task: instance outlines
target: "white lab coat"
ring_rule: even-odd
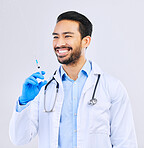
[[[103,72],[96,64],[92,62],[92,70],[86,82],[82,92],[78,108],[77,121],[77,148],[137,148],[137,144],[131,108],[128,96],[126,91],[120,81]],[[55,111],[50,113],[44,113],[44,89],[42,89],[39,95],[34,100],[29,103],[29,106],[20,112],[14,111],[10,124],[10,138],[13,143],[17,145],[25,144],[31,141],[34,136],[38,133],[39,141],[39,148],[58,148],[58,138],[60,115],[64,97],[62,82],[58,71],[55,76],[55,78],[59,83],[60,87],[55,106]],[[55,97],[55,83],[54,81],[47,87],[47,100],[46,105],[47,107],[50,103]],[[95,97],[98,99],[97,104],[93,106],[89,106],[88,103],[92,96],[93,91],[97,78],[97,74],[101,74],[100,80],[98,85],[97,90]]]

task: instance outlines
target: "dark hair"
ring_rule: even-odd
[[[91,36],[92,32],[92,24],[88,18],[81,14],[75,11],[69,11],[65,12],[59,15],[57,19],[57,23],[62,20],[70,20],[77,21],[79,24],[79,31],[81,35],[81,37],[82,39],[87,36]]]

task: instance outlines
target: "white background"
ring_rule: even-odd
[[[55,24],[57,16],[61,13],[68,10],[75,10],[84,14],[92,21],[94,27],[91,45],[87,50],[87,57],[93,60],[105,71],[121,80],[127,89],[132,106],[139,148],[144,148],[144,115],[143,117],[144,109],[144,64],[144,2],[136,0],[81,0],[60,0],[56,1],[44,0],[0,0],[0,75],[0,130],[0,147],[5,148],[13,148],[17,147],[10,142],[8,133],[9,123],[16,100],[21,93],[22,85],[25,79],[34,72],[36,71],[35,58],[35,51],[37,51],[39,61],[42,67],[47,73],[46,77],[50,76],[59,65],[52,48],[52,34]],[[37,137],[28,144],[20,148],[32,148],[37,147]]]

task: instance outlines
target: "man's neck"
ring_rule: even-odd
[[[86,60],[85,58],[82,59],[73,64],[65,65],[64,63],[62,66],[65,71],[70,78],[74,80],[76,80],[78,77],[78,75],[84,64],[85,64]]]

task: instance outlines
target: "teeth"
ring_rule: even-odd
[[[65,53],[69,51],[66,50],[59,50],[59,53]]]

